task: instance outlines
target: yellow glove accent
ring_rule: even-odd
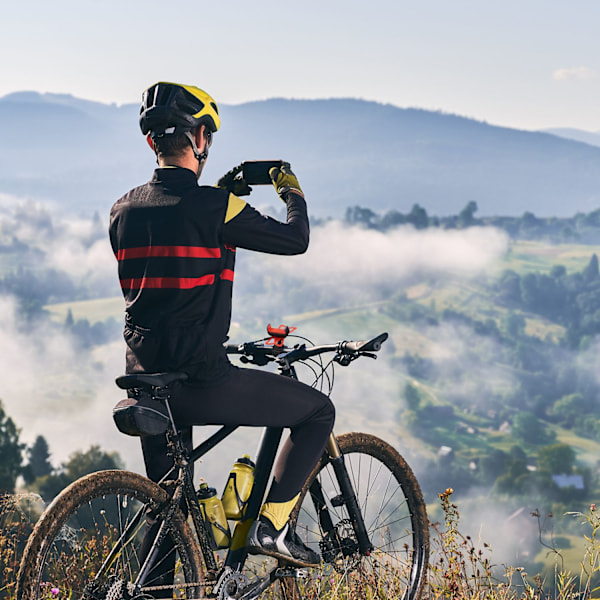
[[[297,178],[291,169],[290,164],[284,161],[280,167],[274,167],[270,169],[269,174],[278,195],[284,200],[283,196],[289,192],[294,192],[304,197],[304,195],[300,186]]]
[[[230,192],[228,200],[228,204],[224,222],[227,223],[238,215],[243,209],[247,203],[243,200]]]
[[[277,503],[271,502],[264,503],[260,514],[268,519],[279,532],[282,528],[283,529],[288,521],[291,513],[300,495],[299,494],[289,501]]]

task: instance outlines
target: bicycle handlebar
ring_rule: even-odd
[[[281,345],[267,345],[264,340],[253,342],[246,342],[239,345],[229,344],[225,346],[227,354],[237,354],[242,355],[242,361],[262,366],[271,361],[276,361],[290,365],[298,361],[305,360],[311,357],[328,352],[334,352],[341,358],[337,362],[345,366],[355,358],[364,355],[376,358],[371,354],[380,350],[383,343],[388,337],[388,332],[383,332],[371,340],[357,341],[344,341],[326,345],[308,347],[304,344],[299,344],[291,348]]]

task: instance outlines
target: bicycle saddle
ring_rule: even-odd
[[[139,374],[128,374],[117,377],[115,381],[118,387],[126,390],[134,388],[142,389],[155,388],[165,388],[176,382],[182,382],[188,379],[188,375],[183,372],[167,372],[163,373]]]

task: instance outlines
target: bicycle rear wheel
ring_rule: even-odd
[[[78,480],[63,490],[47,508],[36,525],[25,550],[18,577],[17,600],[39,600],[53,598],[75,598],[83,600],[109,600],[134,597],[133,584],[141,568],[140,549],[146,526],[147,507],[151,510],[152,517],[160,524],[168,507],[169,494],[150,480],[131,472],[115,470],[94,473]],[[136,598],[198,598],[202,596],[202,581],[202,567],[197,545],[182,513],[178,509],[168,524],[169,549],[158,563]],[[152,577],[157,571],[161,571],[161,580]]]
[[[362,556],[358,550],[356,537],[345,505],[341,504],[340,489],[329,459],[325,456],[315,469],[304,488],[292,517],[295,522],[296,532],[304,542],[322,555],[323,561],[320,569],[313,569],[305,580],[289,580],[282,582],[286,598],[297,600],[301,598],[334,598],[341,600],[363,598],[376,598],[416,600],[420,597],[425,581],[429,552],[429,535],[426,508],[419,485],[410,468],[398,452],[388,444],[374,436],[361,433],[348,433],[337,438],[363,517],[369,537],[374,547],[369,556]],[[333,532],[324,532],[320,524],[315,502],[311,496],[316,490],[314,482],[318,482],[334,527]]]

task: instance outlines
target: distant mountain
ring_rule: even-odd
[[[406,213],[417,202],[431,214],[445,215],[459,211],[471,200],[477,201],[480,215],[520,215],[529,210],[539,216],[569,216],[579,211],[588,212],[600,207],[600,148],[543,132],[528,132],[504,128],[453,115],[350,99],[310,100],[271,100],[221,107],[223,127],[216,137],[202,181],[210,184],[231,167],[246,159],[283,158],[291,162],[306,192],[312,213],[319,216],[340,216],[348,206],[359,205],[381,212],[392,208]],[[105,212],[125,190],[148,179],[155,162],[137,126],[138,105],[106,105],[62,95],[21,92],[0,98],[0,192],[51,200],[65,209],[78,213]],[[253,203],[279,205],[271,190],[254,190]]]
[[[574,140],[596,146],[600,146],[600,132],[590,132],[588,131],[570,128],[554,128],[545,130],[545,132],[568,139]]]

